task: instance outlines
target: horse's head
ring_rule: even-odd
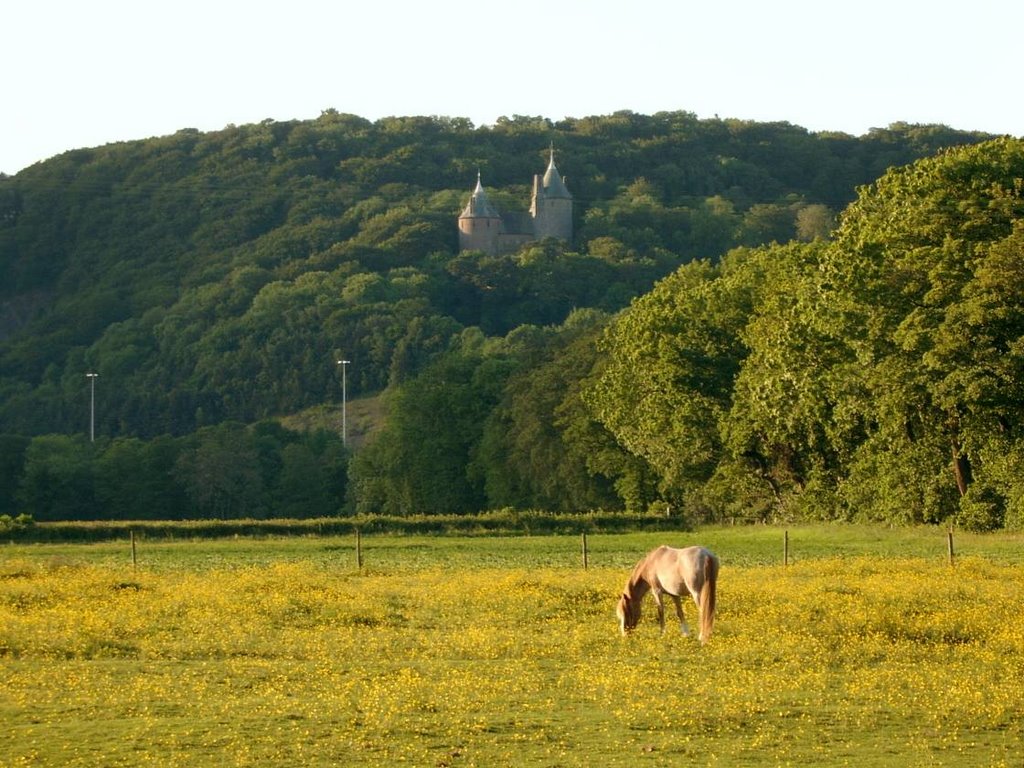
[[[637,626],[640,618],[640,607],[641,601],[632,598],[628,593],[624,592],[621,597],[617,606],[616,613],[619,619],[621,632],[625,636]]]

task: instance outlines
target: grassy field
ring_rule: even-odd
[[[362,537],[363,569],[357,569],[352,539],[311,537],[139,543],[135,569],[127,542],[81,545],[2,545],[0,556],[0,766],[180,765],[651,766],[697,765],[1016,766],[1024,763],[1024,618],[1024,537],[956,535],[957,561],[949,566],[944,531],[821,526],[789,529],[790,566],[782,566],[783,530],[763,527],[712,529],[672,537],[662,533],[589,536],[587,570],[582,569],[581,540],[575,537]],[[634,637],[620,638],[614,616],[615,600],[635,559],[661,542],[710,545],[723,559],[715,635],[704,648],[672,628],[661,637],[649,611]]]

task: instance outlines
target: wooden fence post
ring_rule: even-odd
[[[953,531],[951,527],[947,532],[947,544],[949,566],[954,566],[954,548]]]
[[[363,566],[363,560],[361,544],[361,535],[358,527],[355,531],[356,560],[358,569],[361,570]]]
[[[585,531],[581,535],[582,557],[584,571],[588,569],[588,554],[587,535]]]
[[[784,546],[783,550],[784,560],[784,566],[788,566],[789,558],[789,541],[788,530],[784,530]]]
[[[136,538],[133,530],[130,530],[130,536],[131,554],[132,560],[133,570],[137,570],[137,559]]]

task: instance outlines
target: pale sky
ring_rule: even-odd
[[[269,119],[313,119],[328,107],[374,120],[391,115],[438,115],[469,118],[478,127],[515,114],[559,118],[609,114],[624,109],[644,114],[680,110],[707,117],[790,122],[813,131],[832,130],[858,135],[894,122],[942,123],[958,129],[1024,136],[1020,49],[1024,12],[1021,0],[847,0],[716,0],[700,3],[687,0],[304,0],[229,2],[222,0],[9,0],[0,9],[0,172],[12,174],[31,164],[72,149],[171,134],[184,127],[207,131]]]

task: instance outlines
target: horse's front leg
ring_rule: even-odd
[[[665,627],[664,606],[661,592],[656,589],[652,589],[651,592],[656,605],[660,629],[661,633],[664,634]]]
[[[671,595],[672,599],[675,605],[676,612],[679,619],[683,635],[688,637],[690,633],[689,629],[684,616],[681,599],[679,596]]]

